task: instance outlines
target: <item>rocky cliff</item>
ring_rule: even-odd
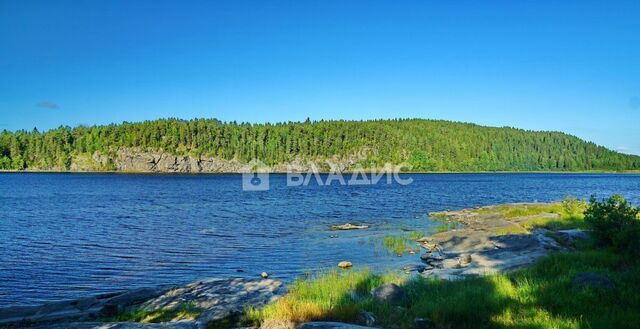
[[[268,172],[285,172],[289,171],[308,172],[315,167],[321,171],[328,171],[333,168],[340,171],[348,171],[355,168],[357,164],[365,158],[363,155],[355,155],[346,159],[323,159],[315,161],[306,161],[297,157],[289,163],[267,166],[257,162],[245,163],[234,160],[217,159],[212,157],[194,156],[180,156],[161,151],[154,151],[122,148],[107,154],[96,152],[92,154],[82,154],[73,156],[69,170],[76,172],[99,171],[135,172],[150,173],[240,173],[250,171],[257,168]]]

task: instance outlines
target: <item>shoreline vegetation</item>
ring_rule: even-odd
[[[62,127],[44,132],[20,130],[12,132],[6,130],[0,131],[0,170],[23,170],[209,173],[239,172],[258,163],[268,166],[275,172],[285,172],[289,166],[296,171],[308,172],[315,163],[321,172],[369,170],[387,165],[404,165],[405,170],[416,172],[521,172],[640,171],[640,156],[619,153],[561,132],[531,131],[507,127],[488,127],[473,124],[440,120],[407,119],[353,121],[312,121],[263,124],[224,122],[213,119],[180,120],[176,119],[160,119],[151,121],[94,126]]]
[[[269,279],[232,281],[206,280],[151,295],[146,290],[108,297],[137,303],[120,305],[107,302],[99,303],[101,317],[87,315],[94,324],[117,321],[120,328],[135,328],[140,322],[166,324],[168,328],[181,327],[242,328],[285,329],[316,321],[330,321],[385,328],[637,328],[640,324],[640,259],[640,211],[618,195],[607,199],[586,201],[570,197],[556,203],[531,203],[496,205],[430,214],[431,219],[447,223],[447,227],[429,236],[421,236],[420,232],[406,232],[402,237],[402,249],[407,242],[426,252],[408,269],[376,273],[355,264],[345,268],[328,269],[299,278],[284,290],[279,290],[280,283]],[[81,324],[62,323],[60,328],[90,328]],[[226,308],[220,300],[234,301],[233,308]],[[389,248],[396,249],[395,239],[388,238]],[[254,298],[244,304],[238,295]],[[219,305],[213,314],[206,305]],[[37,307],[30,312],[44,316]],[[65,306],[89,303],[83,300]],[[211,295],[221,299],[212,304]],[[260,296],[255,295],[250,291],[261,291]],[[56,309],[48,305],[42,309]],[[0,315],[8,312],[0,308]],[[146,294],[146,300],[139,297]]]

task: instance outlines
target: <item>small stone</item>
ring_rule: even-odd
[[[465,265],[469,265],[467,264],[471,263],[472,259],[470,254],[461,254],[459,258],[459,264],[464,266]]]
[[[435,328],[433,321],[427,318],[418,318],[414,319],[414,328],[417,329],[431,329]]]
[[[372,289],[371,293],[374,298],[379,301],[386,302],[395,305],[402,303],[405,297],[405,293],[404,289],[399,286],[395,284],[391,283],[392,284],[384,284],[376,288]]]
[[[347,261],[342,261],[338,263],[338,267],[344,269],[351,268],[353,266],[351,262]]]
[[[573,287],[580,289],[586,288],[587,287],[591,288],[607,290],[611,290],[615,288],[615,284],[606,276],[588,272],[583,272],[576,274],[572,282]]]
[[[372,312],[362,311],[359,314],[359,321],[367,326],[372,326],[374,325],[376,320]]]
[[[268,273],[266,272],[262,272],[261,275],[261,277],[265,279],[269,277]]]

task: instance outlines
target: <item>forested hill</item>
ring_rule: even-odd
[[[513,128],[484,127],[473,124],[443,121],[414,119],[361,121],[314,121],[265,124],[224,123],[213,119],[180,120],[176,119],[162,119],[138,123],[127,123],[88,127],[61,127],[43,133],[36,131],[0,132],[0,169],[65,170],[127,170],[125,162],[137,157],[136,153],[170,154],[176,159],[210,159],[232,163],[246,163],[252,159],[258,159],[270,165],[328,159],[349,160],[350,164],[358,163],[367,168],[379,167],[388,162],[396,164],[406,162],[412,165],[414,171],[525,171],[640,170],[640,157],[621,154],[563,133],[527,131]],[[161,160],[151,158],[150,164]]]

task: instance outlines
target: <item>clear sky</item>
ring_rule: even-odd
[[[206,117],[230,121],[269,122],[310,119],[359,119],[412,117],[454,120],[496,126],[513,126],[526,129],[563,131],[626,153],[640,154],[640,1],[315,1],[60,1],[0,0],[0,129],[47,129],[61,125],[95,124],[172,117],[187,118]]]

